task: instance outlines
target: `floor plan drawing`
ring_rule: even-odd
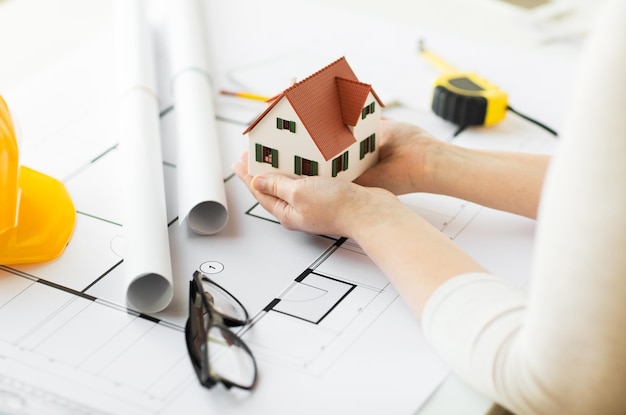
[[[262,378],[272,378],[274,366],[303,378],[310,391],[326,389],[325,378],[398,297],[393,288],[357,247],[345,249],[345,238],[290,233],[274,222],[247,213],[255,203],[247,190],[230,172],[229,165],[244,151],[241,122],[224,117],[218,123],[223,135],[226,189],[233,214],[229,227],[215,237],[203,238],[191,234],[177,223],[175,198],[167,197],[168,218],[176,279],[173,303],[161,313],[146,316],[127,306],[122,286],[124,247],[120,202],[119,151],[112,136],[104,135],[100,141],[82,147],[82,159],[73,142],[51,146],[63,129],[37,132],[39,147],[27,150],[27,160],[42,165],[43,169],[60,174],[73,197],[78,214],[77,227],[61,259],[43,264],[0,267],[0,356],[9,363],[2,380],[17,398],[22,394],[42,390],[42,405],[49,400],[60,401],[59,414],[78,407],[85,413],[164,413],[178,413],[189,389],[195,390],[195,404],[223,405],[222,399],[229,399],[224,391],[211,395],[200,388],[190,366],[184,342],[183,326],[187,317],[187,283],[193,271],[200,267],[239,298],[253,316],[253,323],[243,334],[260,363]],[[167,188],[174,194],[176,165],[171,141],[165,140],[163,169]],[[273,383],[261,380],[258,391],[247,400],[250,408],[273,404],[266,400]],[[72,163],[47,162],[42,153],[52,146],[59,155],[73,150]],[[175,110],[162,110],[162,128],[168,138],[174,129]],[[446,371],[435,359],[430,374],[441,379]],[[109,103],[94,102],[90,110],[100,114]],[[89,126],[67,120],[74,130],[88,131]],[[77,399],[58,399],[70,390],[80,392]],[[79,118],[89,124],[96,117],[84,111]],[[88,96],[80,103],[87,109]],[[342,256],[351,263],[342,265]]]

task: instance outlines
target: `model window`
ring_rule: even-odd
[[[360,142],[360,159],[363,159],[367,153],[370,153],[375,151],[375,134],[372,134],[365,139]]]
[[[368,114],[373,114],[375,111],[375,102],[372,102],[372,103],[366,106],[362,109],[362,119],[365,119]]]
[[[295,156],[294,161],[295,161],[294,166],[294,173],[300,175],[314,176],[318,175],[318,162],[314,161],[299,157],[300,156]]]
[[[346,171],[348,168],[348,150],[341,155],[332,160],[332,177],[336,177],[338,173],[342,171]]]
[[[255,158],[257,162],[266,163],[271,164],[273,167],[278,168],[278,150],[267,147],[260,144],[256,144],[255,147],[256,154]]]
[[[293,133],[297,132],[296,131],[296,123],[293,121],[286,120],[279,118],[277,118],[277,129],[283,130],[287,130]]]

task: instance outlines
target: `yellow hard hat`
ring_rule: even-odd
[[[76,220],[76,213],[72,200],[63,183],[51,177],[19,164],[19,155],[16,135],[9,109],[4,99],[0,95],[0,264],[4,265],[43,262],[56,258],[63,252],[72,235]]]

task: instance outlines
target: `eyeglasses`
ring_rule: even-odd
[[[220,382],[227,388],[235,387],[250,390],[254,388],[257,378],[257,371],[256,362],[252,353],[246,344],[228,327],[236,327],[245,325],[249,320],[247,311],[241,303],[226,290],[214,282],[206,274],[196,270],[190,283],[189,308],[189,316],[185,328],[186,342],[190,358],[199,380],[204,387],[211,388]]]

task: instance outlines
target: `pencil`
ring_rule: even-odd
[[[270,99],[267,97],[256,94],[247,92],[237,92],[224,90],[220,90],[220,94],[234,96],[246,99],[261,101],[267,101]]]

